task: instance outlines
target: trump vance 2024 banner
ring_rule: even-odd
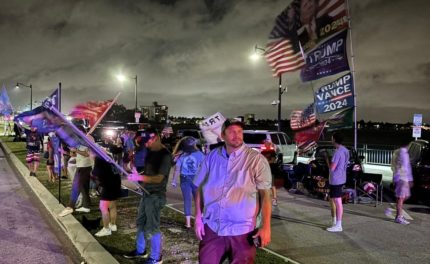
[[[354,90],[351,72],[345,75],[330,83],[319,88],[315,95],[315,100],[316,110],[318,114],[322,114],[354,106]]]

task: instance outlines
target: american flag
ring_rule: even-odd
[[[305,64],[305,60],[302,52],[300,46],[297,35],[297,28],[295,20],[288,16],[290,10],[294,8],[291,3],[276,19],[275,25],[269,35],[269,42],[266,46],[265,56],[268,63],[272,68],[273,74],[274,77],[278,77],[285,72],[289,72],[301,69]]]
[[[292,43],[289,39],[282,39],[280,40],[274,41],[267,44],[266,48],[266,52],[265,56],[268,63],[272,68],[273,76],[278,77],[285,72],[289,72],[301,69],[305,65],[305,61],[302,53],[299,48],[298,52],[294,47]]]
[[[107,100],[105,101],[91,101],[81,104],[76,105],[69,114],[74,118],[77,118],[88,119],[90,125],[92,128],[97,121],[110,106],[113,100]]]
[[[293,110],[291,114],[290,121],[290,125],[292,130],[296,130],[308,127],[312,125],[316,122],[316,116],[315,112],[314,103],[311,103],[307,108],[302,111],[303,110]]]
[[[347,10],[345,2],[345,0],[319,0],[319,3],[317,15],[318,18],[326,14],[336,19],[347,15]]]

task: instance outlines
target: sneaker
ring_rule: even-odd
[[[326,229],[328,232],[342,232],[343,230],[341,226],[333,226]]]
[[[142,258],[147,258],[148,256],[148,252],[147,254],[146,249],[143,253],[139,253],[135,250],[134,250],[122,256],[125,258],[129,259]]]
[[[107,228],[105,228],[103,227],[100,231],[95,234],[95,236],[99,237],[108,236],[112,234],[111,229]]]
[[[410,224],[410,222],[406,220],[403,216],[399,216],[401,217],[397,217],[395,220],[395,222],[400,224],[402,225],[406,225]]]
[[[272,204],[273,206],[277,206],[278,205],[277,200],[278,199],[273,198],[272,200]]]
[[[82,207],[78,208],[75,210],[76,212],[89,213],[90,211],[90,209],[85,207]]]
[[[79,195],[75,205],[75,208],[78,208],[82,206],[82,196],[80,193]]]
[[[69,215],[69,214],[73,213],[74,209],[73,211],[73,208],[67,207],[57,216],[62,217]]]
[[[117,226],[118,225],[109,223],[109,227],[111,231],[116,232],[117,230]]]
[[[163,263],[161,256],[160,259],[156,260],[152,258],[149,258],[143,263],[148,264],[162,264],[162,261]]]

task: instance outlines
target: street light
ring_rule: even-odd
[[[32,110],[32,84],[27,85],[19,82],[17,82],[16,87],[18,90],[20,87],[20,85],[25,87],[30,88],[30,110]]]
[[[277,129],[278,132],[281,132],[281,111],[282,99],[281,95],[285,92],[287,91],[287,87],[283,88],[282,89],[282,85],[281,80],[282,82],[281,75],[279,77],[278,94],[278,98],[277,102],[275,99],[271,104],[273,105],[277,105],[278,107],[277,120],[278,124]],[[254,51],[252,55],[250,57],[251,60],[255,61],[265,53],[267,51],[263,48],[262,48],[257,45],[254,46]]]
[[[131,79],[134,79],[135,81],[135,112],[138,112],[137,97],[137,74],[135,77],[125,76],[125,75],[121,73],[117,75],[116,76],[117,80],[122,83],[126,81],[127,77]]]

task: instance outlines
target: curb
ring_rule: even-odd
[[[120,264],[109,252],[105,250],[95,238],[71,215],[63,217],[56,217],[65,207],[61,204],[58,201],[44,186],[37,178],[28,176],[29,172],[28,168],[17,158],[5,144],[0,139],[0,144],[6,154],[14,166],[28,185],[33,191],[50,214],[52,218],[64,232],[68,237],[86,263],[95,264]]]

